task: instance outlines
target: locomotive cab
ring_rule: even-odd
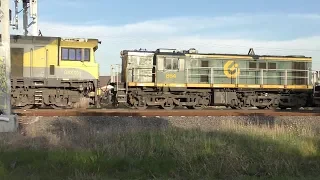
[[[29,108],[36,106],[41,107],[50,106],[54,108],[71,107],[77,106],[82,103],[85,106],[96,103],[98,90],[99,67],[95,60],[95,52],[98,48],[99,41],[96,39],[74,38],[67,38],[43,36],[31,36],[11,35],[11,67],[12,71],[11,75],[12,87],[12,107]],[[85,99],[85,102],[80,102]]]
[[[60,53],[57,66],[60,67],[60,73],[56,74],[57,78],[82,79],[95,79],[95,80],[99,78],[99,68],[98,64],[95,59],[95,53],[98,48],[99,41],[96,39],[87,39],[71,38],[73,39],[67,38],[60,38],[60,45],[59,49]]]
[[[156,78],[156,82],[158,86],[170,86],[168,85],[179,87],[179,84],[184,84],[185,82],[185,62],[186,58],[185,54],[180,52],[176,51],[176,49],[157,49],[156,54],[156,70],[157,74]]]

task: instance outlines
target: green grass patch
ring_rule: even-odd
[[[114,133],[94,133],[92,129],[69,133],[59,136],[60,146],[52,146],[49,142],[34,146],[39,142],[31,137],[25,137],[25,144],[21,146],[14,144],[2,144],[0,152],[0,179],[33,179],[124,179],[238,179],[242,180],[269,179],[320,179],[320,140],[318,134],[293,131],[281,128],[262,128],[235,124],[231,126],[222,125],[218,130],[205,131],[194,129],[167,128],[166,130],[148,130],[127,132],[121,131]],[[80,145],[76,147],[64,146],[67,142]],[[83,145],[79,144],[79,138],[81,142],[87,142]]]

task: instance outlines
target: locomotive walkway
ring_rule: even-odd
[[[168,111],[160,109],[141,110],[125,109],[63,109],[35,109],[25,110],[17,109],[13,112],[20,116],[45,116],[49,117],[54,116],[123,116],[127,117],[136,116],[155,117],[160,116],[195,116],[320,116],[320,110],[295,110],[297,111],[289,110],[254,110],[256,109],[248,110],[243,110],[221,109],[216,109],[194,110],[188,110],[182,109],[172,110]]]

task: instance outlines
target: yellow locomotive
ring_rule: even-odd
[[[98,97],[98,91],[99,85],[98,81],[99,75],[99,66],[95,59],[95,53],[100,43],[98,39],[65,38],[57,37],[33,36],[29,36],[11,35],[11,74],[12,98],[11,103],[13,107],[30,108],[37,106],[41,107],[50,106],[54,108],[87,106],[91,104],[96,104]]]

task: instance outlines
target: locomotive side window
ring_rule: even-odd
[[[75,49],[69,49],[69,60],[75,60],[76,53]]]
[[[166,70],[178,70],[179,66],[179,59],[177,58],[164,58],[164,66]]]
[[[67,61],[90,61],[90,49],[88,48],[83,49],[79,48],[62,48],[61,50],[62,54],[61,55],[61,59]]]
[[[208,74],[209,74],[209,70],[207,69],[203,69],[202,71],[201,69],[200,75],[201,73],[200,78],[200,82],[204,83],[208,83],[209,81],[209,75],[205,75]],[[205,60],[202,60],[201,63],[201,67],[209,67],[209,61]]]
[[[276,69],[276,63],[270,63],[269,61],[268,65],[268,69]]]
[[[201,61],[201,67],[209,67],[209,61]]]
[[[173,68],[171,69],[175,70],[178,70],[178,59],[174,58],[176,59],[172,59]]]
[[[82,60],[82,54],[81,49],[76,49],[76,60],[78,61]]]
[[[171,59],[164,58],[164,65],[165,69],[168,69],[166,70],[171,69]]]
[[[62,60],[67,60],[69,57],[69,53],[68,49],[64,48],[62,48]]]
[[[86,48],[85,50],[84,48],[84,61],[90,61],[90,49]]]
[[[252,69],[256,69],[257,68],[256,64],[257,66],[256,62],[249,62],[249,68]]]

